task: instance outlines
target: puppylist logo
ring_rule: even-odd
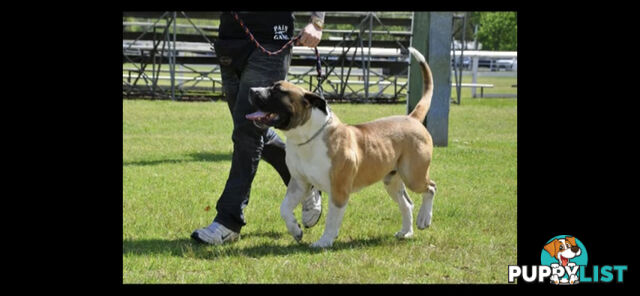
[[[541,252],[541,265],[523,266],[508,266],[508,283],[514,283],[516,278],[520,277],[526,282],[544,282],[546,278],[549,278],[549,282],[554,285],[575,285],[579,283],[596,283],[598,282],[609,283],[613,282],[622,283],[624,271],[628,269],[628,265],[604,265],[602,266],[594,265],[590,273],[587,267],[588,261],[588,254],[584,245],[580,240],[573,236],[567,235],[560,235],[552,238],[546,242]]]

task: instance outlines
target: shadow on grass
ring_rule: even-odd
[[[313,254],[325,252],[323,249],[316,249],[309,246],[311,242],[295,243],[292,238],[290,243],[286,245],[280,245],[275,242],[271,243],[263,243],[252,246],[240,247],[236,244],[232,244],[220,246],[212,246],[197,242],[189,238],[183,238],[179,239],[161,239],[123,240],[123,254],[150,255],[170,254],[177,257],[188,257],[202,259],[214,259],[222,257],[230,257],[243,256],[256,258],[267,256],[287,255],[301,253]],[[326,251],[337,251],[347,249],[351,249],[364,248],[389,244],[403,243],[387,236],[376,236],[378,237],[362,238],[347,240],[338,238],[331,248],[327,249]],[[241,241],[249,240],[253,237],[266,237],[276,240],[286,236],[290,238],[287,233],[265,232],[263,233],[250,233],[241,235]]]
[[[224,153],[198,152],[196,153],[190,153],[185,155],[191,159],[169,159],[133,161],[129,162],[123,162],[123,166],[146,166],[164,164],[172,164],[188,162],[210,162],[231,161],[232,157],[232,154],[228,152]]]

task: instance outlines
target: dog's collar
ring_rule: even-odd
[[[302,143],[298,144],[298,146],[301,146],[307,144],[317,137],[323,130],[332,120],[332,113],[327,107],[329,115],[329,117],[316,133],[309,139],[306,141]]]

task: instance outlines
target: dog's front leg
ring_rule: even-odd
[[[320,239],[311,245],[311,247],[318,248],[326,248],[331,247],[335,239],[337,238],[346,208],[347,203],[345,202],[341,205],[336,205],[336,203],[331,195],[329,203],[329,209],[326,220],[326,225],[323,234]],[[343,199],[346,201],[347,198]]]
[[[288,185],[284,201],[282,203],[280,209],[280,213],[286,224],[289,233],[293,236],[296,241],[300,242],[303,235],[302,230],[296,219],[293,211],[301,201],[303,197],[310,195],[311,185],[292,177]]]

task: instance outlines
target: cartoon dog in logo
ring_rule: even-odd
[[[575,266],[575,263],[571,262],[570,263],[570,259],[580,256],[582,252],[576,243],[575,237],[568,236],[560,239],[555,239],[544,246],[544,250],[548,252],[553,258],[557,259],[559,264],[551,264],[551,268],[556,268],[562,265],[562,269],[565,266]],[[551,280],[556,284],[562,283],[565,284],[568,282],[572,285],[578,281],[578,277],[575,275],[570,275],[569,279],[564,278],[559,280],[557,275],[551,276]]]

